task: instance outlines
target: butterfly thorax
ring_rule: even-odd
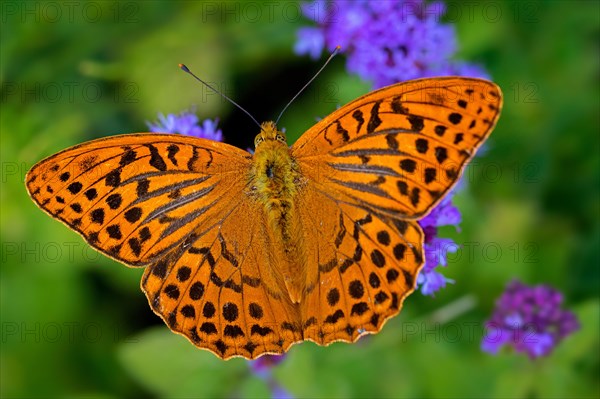
[[[273,122],[265,122],[255,140],[255,152],[249,178],[254,198],[264,207],[266,218],[269,223],[276,249],[284,259],[285,266],[282,270],[283,278],[291,300],[299,303],[303,289],[302,267],[305,256],[303,252],[302,237],[299,233],[300,224],[295,207],[295,198],[298,193],[301,178],[296,161],[291,157],[284,133],[278,130]]]

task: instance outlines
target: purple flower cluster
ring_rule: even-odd
[[[223,141],[223,136],[221,130],[217,129],[218,119],[213,120],[209,119],[204,120],[200,126],[199,119],[196,114],[188,111],[184,111],[177,115],[171,114],[165,116],[161,113],[158,115],[159,121],[154,123],[146,122],[151,132],[162,133],[170,133],[186,135],[218,141]]]
[[[352,1],[330,1],[319,0],[303,5],[303,15],[317,23],[317,27],[306,27],[299,29],[295,52],[299,54],[307,54],[316,59],[326,47],[331,52],[337,45],[341,46],[341,51],[347,55],[347,71],[358,74],[362,79],[373,82],[374,89],[410,79],[446,75],[459,75],[477,77],[486,77],[485,71],[481,68],[473,65],[452,60],[457,48],[455,29],[452,25],[439,23],[445,12],[445,5],[440,2],[426,2],[422,0]]]
[[[486,322],[487,332],[482,341],[481,347],[483,351],[493,354],[497,353],[502,346],[507,345],[513,346],[516,351],[527,353],[532,358],[549,355],[557,344],[568,335],[579,329],[579,322],[572,312],[561,309],[563,298],[561,293],[546,285],[528,286],[515,280],[510,282],[502,296],[497,300],[495,309],[491,318]]]
[[[281,363],[285,359],[285,355],[265,355],[255,360],[249,362],[251,370],[253,374],[265,381],[268,385],[271,391],[272,397],[274,399],[291,399],[294,397],[276,382],[272,375],[272,371],[273,367]]]
[[[452,239],[437,237],[437,231],[438,227],[446,225],[453,225],[457,226],[461,221],[461,215],[458,209],[452,204],[451,199],[453,193],[449,193],[429,214],[418,222],[422,228],[425,234],[424,246],[425,256],[425,264],[419,274],[417,282],[422,294],[427,295],[432,295],[439,290],[445,287],[446,283],[453,283],[453,280],[447,278],[435,269],[439,266],[447,266],[447,252],[457,252],[458,246]]]

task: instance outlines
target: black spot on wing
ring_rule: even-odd
[[[407,158],[400,161],[400,165],[401,169],[407,172],[411,173],[415,171],[416,167],[416,163],[414,160],[410,159]]]
[[[124,215],[126,220],[131,223],[133,223],[137,222],[140,218],[142,214],[142,209],[138,207],[133,207],[126,211]]]
[[[102,208],[98,208],[93,210],[90,215],[91,217],[92,222],[102,225],[104,223],[104,219],[105,215],[104,211]]]
[[[90,188],[84,192],[85,197],[90,201],[96,198],[97,196],[97,190],[93,188]]]
[[[416,207],[418,205],[420,197],[420,189],[416,187],[414,187],[411,192],[410,199],[412,205]]]
[[[117,224],[114,224],[107,227],[107,232],[109,236],[109,237],[114,239],[119,240],[122,238],[122,234],[120,228],[121,227]]]
[[[257,303],[252,302],[254,303],[250,303],[249,308],[249,312],[251,317],[257,320],[260,320],[263,316],[263,310],[261,306]]]
[[[443,163],[448,157],[446,148],[442,147],[436,147],[435,150],[435,154],[436,158],[439,163]]]
[[[358,122],[357,129],[357,133],[359,132],[361,128],[364,123],[364,119],[362,111],[358,110],[357,110],[353,112],[352,117]]]
[[[168,157],[168,158],[172,163],[173,165],[178,166],[178,163],[176,157],[175,157],[177,153],[178,153],[180,149],[179,146],[175,145],[176,144],[172,144],[167,147]]]
[[[411,126],[411,130],[419,132],[424,128],[424,122],[423,118],[415,115],[411,115],[407,118]]]
[[[392,149],[393,150],[398,150],[399,146],[399,144],[397,140],[396,135],[392,134],[388,134],[387,136],[386,134],[386,141],[388,148]]]
[[[267,327],[262,327],[256,324],[253,324],[251,328],[251,335],[259,335],[263,337],[274,331],[271,328]]]
[[[127,165],[131,163],[136,160],[136,153],[133,149],[128,149],[122,156],[119,162],[120,165],[123,166]]]
[[[122,202],[122,197],[120,194],[116,193],[112,194],[107,197],[106,202],[108,204],[109,208],[114,210],[115,209],[119,208]]]
[[[422,138],[418,138],[415,142],[415,145],[418,152],[422,154],[426,153],[428,149],[428,142],[427,140]]]
[[[359,280],[354,280],[349,284],[349,288],[348,290],[351,297],[355,299],[360,299],[364,294],[364,288],[362,284]]]
[[[204,304],[203,311],[203,316],[207,318],[211,318],[215,315],[216,311],[216,309],[213,303],[211,302],[207,302]]]
[[[141,250],[142,250],[141,244],[137,238],[133,237],[128,240],[128,244],[132,252],[135,256],[139,256],[141,254]]]
[[[137,182],[136,192],[138,196],[138,197],[142,197],[148,194],[148,193],[150,182],[148,179],[142,179]]]
[[[460,123],[462,119],[462,115],[458,113],[451,113],[448,118],[448,119],[452,124],[456,125]]]
[[[167,170],[167,166],[164,160],[159,153],[158,149],[153,145],[151,144],[146,144],[146,147],[149,149],[151,157],[149,162],[151,166],[155,168],[160,171],[165,171]]]
[[[347,130],[343,128],[339,121],[340,120],[336,121],[336,132],[341,136],[343,141],[345,142],[349,141],[350,138]]]
[[[442,125],[436,125],[434,129],[435,134],[441,137],[442,137],[447,129],[447,127]]]
[[[399,114],[406,114],[409,112],[408,109],[403,106],[401,100],[401,96],[396,96],[398,97],[394,97],[391,103],[391,107],[393,112]]]
[[[67,187],[68,191],[72,194],[77,194],[82,188],[83,187],[81,183],[79,182],[73,182]]]
[[[233,338],[241,337],[245,336],[244,332],[242,330],[239,326],[235,325],[226,325],[223,333],[225,336]]]
[[[338,289],[334,287],[335,288],[330,289],[328,293],[327,294],[327,301],[330,306],[334,306],[338,303],[340,298],[340,294]]]
[[[105,184],[110,187],[117,187],[121,182],[121,170],[119,169],[115,169],[106,175],[105,180]]]
[[[425,183],[428,184],[435,180],[437,172],[436,173],[436,169],[432,168],[426,168],[425,171]]]
[[[379,126],[382,122],[382,121],[379,117],[379,109],[381,102],[382,101],[377,101],[373,106],[371,110],[370,117],[367,127],[367,133],[371,133],[375,131]]]
[[[368,304],[365,302],[358,302],[352,306],[351,313],[351,315],[356,315],[360,316],[369,310]]]
[[[339,319],[344,317],[344,313],[341,309],[337,309],[333,314],[327,316],[325,320],[325,323],[331,324],[335,324]]]
[[[198,153],[198,149],[197,147],[193,147],[193,152],[192,157],[188,160],[187,167],[188,170],[193,171],[195,162],[197,161],[199,157]]]

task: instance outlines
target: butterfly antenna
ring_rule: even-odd
[[[338,44],[326,61],[323,65],[315,74],[298,92],[287,104],[283,109],[274,123],[277,124],[283,114],[287,109],[295,100],[312,82],[322,71],[333,58],[339,51],[341,47]]]
[[[192,72],[190,70],[187,66],[183,64],[179,64],[180,69],[189,74],[197,80],[227,100],[247,115],[256,123],[258,127],[262,130],[262,128],[259,122],[246,110],[229,97],[223,93],[216,89],[206,82],[198,77]]]

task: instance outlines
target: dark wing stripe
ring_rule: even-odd
[[[202,197],[209,193],[214,189],[215,185],[212,185],[193,193],[176,199],[162,206],[157,208],[148,215],[141,224],[145,224],[154,219],[169,211],[173,210]]]
[[[197,176],[201,173],[181,170],[168,170],[163,172],[153,172],[141,173],[132,177],[121,182],[121,186],[128,184],[135,183],[141,180],[149,179],[150,178],[176,174]],[[226,173],[228,172],[223,172]]]
[[[385,149],[369,148],[367,149],[347,150],[333,153],[332,151],[331,155],[335,157],[348,157],[355,156],[359,157],[363,156],[382,155],[394,155],[396,156],[401,155],[408,156],[410,155],[397,150],[389,149]]]
[[[362,134],[351,139],[346,143],[337,148],[342,148],[347,145],[354,144],[363,140],[369,139],[373,137],[384,135],[393,135],[402,133],[403,134],[410,134],[419,135],[420,133],[415,131],[401,128],[386,128],[388,129],[383,129],[376,131],[370,133]],[[380,114],[388,114],[387,112],[383,112]]]
[[[363,164],[356,164],[334,163],[328,163],[328,165],[337,170],[342,171],[362,173],[366,173],[378,175],[382,175],[398,177],[402,177],[402,175],[398,174],[394,169],[387,167],[377,165]]]
[[[138,197],[131,205],[135,205],[166,193],[168,193],[191,186],[202,183],[210,178],[209,176],[204,176],[197,179],[187,180],[177,183],[152,191],[147,194],[143,196]]]
[[[329,178],[328,180],[338,185],[362,192],[366,192],[383,198],[391,199],[392,197],[384,190],[372,185],[363,183],[348,181],[343,181]]]
[[[216,202],[216,200],[210,204],[199,209],[196,209],[183,216],[178,218],[171,222],[167,228],[162,233],[160,238],[163,239],[167,237],[186,225],[193,221],[200,216],[213,207]]]
[[[354,206],[358,206],[363,209],[370,212],[378,212],[385,215],[394,215],[394,217],[404,217],[408,219],[413,219],[413,217],[407,216],[403,213],[399,213],[398,209],[393,209],[385,207],[380,206],[371,202],[367,202],[360,198],[352,195],[346,192],[343,193],[344,196],[348,197],[348,200],[342,200],[338,198],[330,196],[327,190],[324,190],[315,185],[315,189],[321,194],[327,197],[333,201],[339,203]]]

